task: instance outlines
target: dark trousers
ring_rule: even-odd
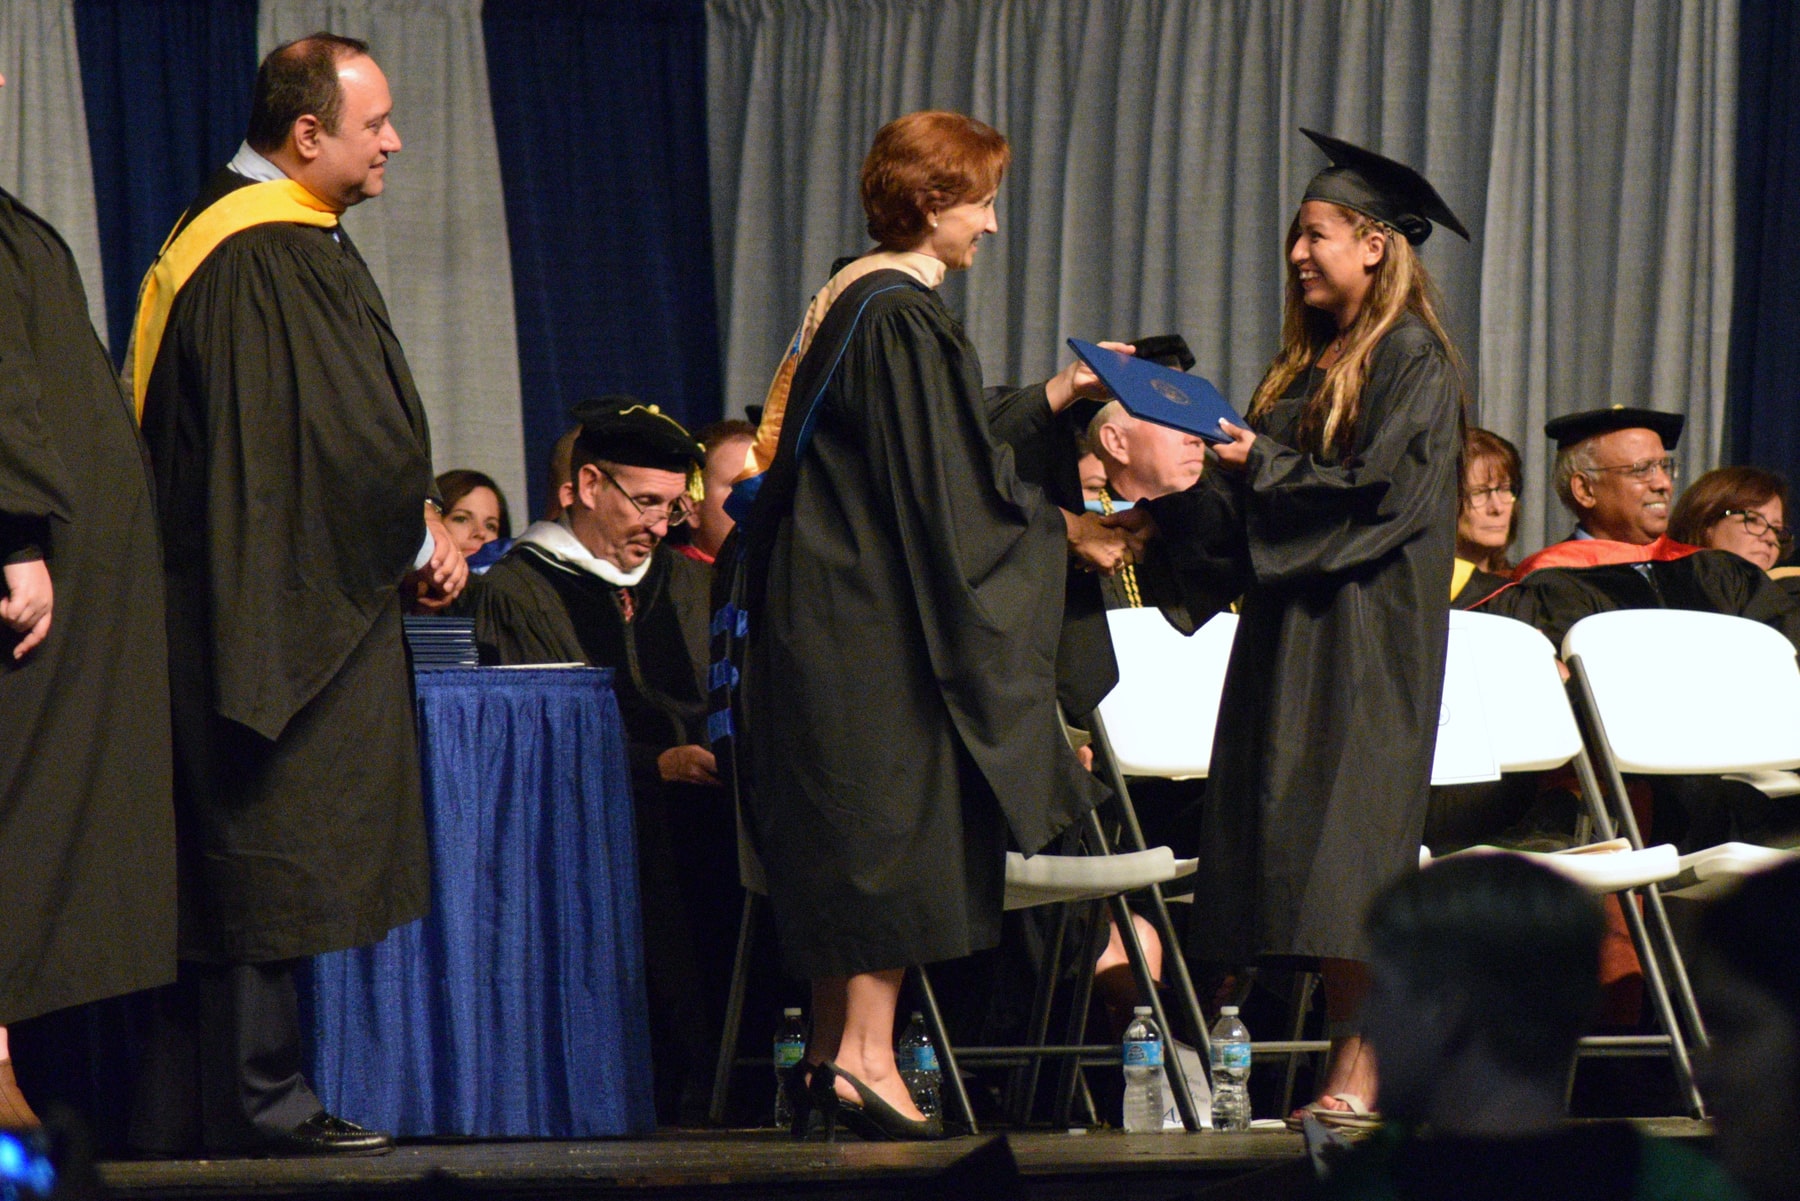
[[[180,963],[177,981],[156,992],[148,1042],[141,1065],[129,1138],[133,1149],[149,1153],[232,1152],[256,1149],[262,1135],[291,1129],[323,1108],[303,1076],[300,1026],[293,960],[243,965]]]

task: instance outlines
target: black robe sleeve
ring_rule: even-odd
[[[14,238],[23,231],[24,222],[0,221],[0,564],[42,558],[49,545],[49,518],[69,521],[72,480],[47,431],[41,404],[39,372],[58,366],[39,362],[26,327],[26,315],[31,301],[22,248]],[[13,206],[12,198],[0,191],[0,205]]]
[[[1208,471],[1194,490],[1147,502],[1160,532],[1146,568],[1183,603],[1164,608],[1173,624],[1189,633],[1251,586],[1284,586],[1360,570],[1392,554],[1443,519],[1438,505],[1443,477],[1456,471],[1460,388],[1447,355],[1423,327],[1409,322],[1396,327],[1375,350],[1364,392],[1371,402],[1359,418],[1357,445],[1340,463],[1298,451],[1278,440],[1291,430],[1272,430],[1261,420],[1245,473],[1235,477],[1216,469]]]
[[[989,389],[988,419],[994,439],[1012,447],[1020,481],[1040,487],[1052,504],[1075,514],[1085,509],[1079,474],[1075,423],[1070,408],[1058,414],[1050,410],[1044,383],[1021,389]],[[1105,614],[1106,604],[1099,576],[1070,566],[1065,579],[1064,616],[1057,649],[1057,698],[1067,716],[1081,724],[1118,681],[1118,671]]]
[[[961,738],[1007,812],[1021,850],[1036,851],[1105,792],[1076,762],[1056,721],[1054,660],[1066,575],[1066,524],[1040,488],[1020,480],[1012,445],[992,435],[978,364],[935,295],[908,295],[869,314],[870,333],[853,341],[842,367],[866,399],[870,469],[896,522],[905,571],[912,581],[932,671]],[[1001,425],[1015,437],[1028,429],[1003,413]],[[1012,413],[1029,421],[1030,388]]]
[[[525,551],[515,550],[481,576],[472,576],[466,589],[455,605],[454,612],[473,619],[475,638],[481,663],[490,667],[558,663],[590,663],[561,598],[524,560]]]
[[[219,714],[273,739],[346,661],[415,559],[424,537],[423,499],[433,483],[424,414],[379,294],[355,250],[327,230],[271,223],[232,236],[208,257],[177,296],[148,389],[144,425],[158,472],[172,591],[193,591],[202,601]]]
[[[1457,471],[1460,389],[1448,357],[1420,326],[1400,326],[1383,341],[1373,356],[1364,395],[1372,400],[1357,424],[1362,432],[1353,453],[1340,463],[1331,463],[1260,436],[1251,451],[1245,512],[1251,567],[1258,585],[1275,585],[1355,570],[1391,554],[1443,519],[1437,505],[1442,476]]]

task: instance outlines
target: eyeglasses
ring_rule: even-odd
[[[1516,503],[1516,490],[1510,484],[1473,490],[1465,495],[1465,503],[1471,508],[1480,508],[1491,499],[1504,507]]]
[[[1671,454],[1659,458],[1640,461],[1629,465],[1583,468],[1583,473],[1592,474],[1615,472],[1626,476],[1637,483],[1648,483],[1656,473],[1660,472],[1664,474],[1672,481],[1678,476],[1679,465],[1677,458]]]
[[[1793,546],[1794,538],[1788,527],[1775,525],[1760,513],[1751,510],[1727,509],[1722,513],[1722,517],[1735,517],[1740,519],[1747,533],[1753,537],[1763,537],[1772,533],[1785,554]]]
[[[689,522],[691,515],[685,496],[666,502],[645,504],[636,498],[606,469],[595,464],[595,469],[614,486],[649,526],[663,521],[670,530]]]

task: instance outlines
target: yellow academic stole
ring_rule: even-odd
[[[276,222],[304,224],[324,228],[336,227],[341,210],[325,203],[292,179],[254,183],[237,189],[219,199],[166,241],[142,286],[129,356],[136,415],[141,422],[148,384],[172,306],[179,291],[210,254],[228,237],[257,225]]]

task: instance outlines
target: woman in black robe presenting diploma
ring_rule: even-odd
[[[1197,602],[1177,623],[1195,623],[1240,591],[1244,597],[1220,707],[1203,823],[1201,881],[1189,948],[1197,958],[1240,964],[1261,954],[1321,960],[1335,1051],[1318,1107],[1331,1112],[1374,1101],[1374,1068],[1354,1030],[1363,989],[1361,917],[1377,889],[1418,862],[1439,713],[1457,513],[1463,393],[1454,353],[1436,315],[1432,285],[1414,250],[1436,222],[1468,236],[1426,180],[1402,164],[1306,130],[1333,162],[1312,180],[1287,236],[1288,276],[1282,347],[1251,400],[1247,431],[1233,427],[1198,489],[1141,505],[1157,532],[1148,567],[1175,570]]]
[[[1099,385],[1074,364],[1046,384],[988,401],[975,350],[934,290],[949,270],[968,268],[983,234],[995,232],[994,197],[1010,151],[997,130],[959,114],[921,111],[881,129],[862,171],[862,199],[878,249],[840,268],[814,300],[771,389],[751,468],[769,468],[743,535],[751,601],[744,707],[753,776],[748,813],[767,876],[785,967],[813,983],[813,1026],[806,1059],[789,1078],[800,1134],[813,1107],[871,1137],[933,1138],[943,1127],[917,1111],[893,1062],[893,1021],[904,968],[993,946],[998,940],[1007,835],[1027,853],[1040,849],[1104,795],[1067,746],[1055,709],[1055,665],[1068,547],[1090,534],[1110,539],[1092,555],[1104,570],[1123,554],[1123,536],[1060,510],[1016,474],[1013,447],[1050,433],[1053,413]]]

